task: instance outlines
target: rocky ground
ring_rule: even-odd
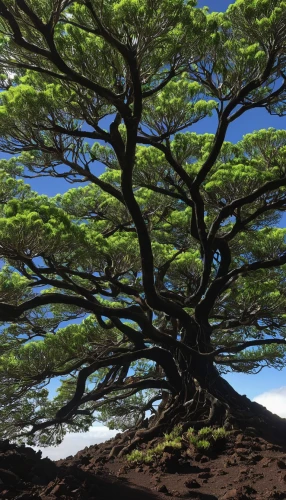
[[[286,500],[286,448],[269,442],[258,436],[254,428],[248,428],[243,431],[234,431],[227,441],[225,448],[208,456],[200,454],[190,447],[182,452],[178,450],[168,450],[163,453],[155,466],[130,464],[124,458],[107,459],[115,440],[86,448],[72,457],[56,462],[41,458],[41,454],[28,447],[18,447],[5,441],[0,442],[0,499],[59,499],[134,500],[155,500],[187,498],[206,500],[264,500],[269,499]]]

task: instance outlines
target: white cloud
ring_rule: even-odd
[[[260,404],[264,406],[270,411],[280,416],[281,417],[286,418],[286,386],[285,386],[265,392],[255,397],[253,400]]]
[[[73,455],[87,446],[89,446],[103,442],[115,436],[119,431],[110,431],[107,427],[103,426],[93,426],[88,432],[84,433],[71,433],[66,435],[63,441],[58,447],[53,446],[44,448],[32,447],[37,451],[41,449],[43,458],[48,457],[52,460],[58,460],[64,458],[68,456]]]

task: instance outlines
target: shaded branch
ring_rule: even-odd
[[[162,366],[169,381],[174,388],[179,391],[181,387],[181,378],[178,372],[175,362],[171,353],[163,349],[157,347],[153,347],[130,352],[117,356],[110,357],[105,360],[96,361],[89,366],[83,369],[79,372],[75,394],[71,400],[60,410],[58,412],[56,416],[59,419],[66,417],[78,404],[82,397],[85,390],[86,382],[87,378],[98,369],[114,364],[121,365],[135,361],[143,357],[143,358],[151,360],[156,362]]]

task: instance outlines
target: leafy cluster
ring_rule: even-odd
[[[164,438],[160,443],[153,447],[146,450],[135,449],[126,457],[129,462],[142,463],[148,464],[153,463],[162,456],[165,451],[171,452],[172,450],[181,449],[184,443],[184,447],[192,445],[196,451],[207,453],[209,451],[219,442],[227,440],[228,433],[223,427],[219,428],[203,427],[197,433],[191,426],[184,434],[181,426],[179,425],[174,427],[170,434],[164,434]]]
[[[190,444],[198,451],[203,452],[211,451],[214,446],[219,442],[225,441],[227,439],[228,433],[224,427],[217,428],[205,427],[202,428],[196,433],[193,428],[190,427],[186,432],[186,436]]]
[[[165,450],[172,450],[181,449],[182,433],[182,427],[179,425],[174,427],[172,431],[168,434],[165,434],[163,440],[155,446],[146,450],[141,451],[137,449],[134,450],[126,457],[129,462],[141,462],[148,464],[153,462],[157,459],[161,457]]]

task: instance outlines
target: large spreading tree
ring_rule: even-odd
[[[121,453],[179,423],[185,427],[228,423],[254,415],[249,401],[237,393],[221,376],[228,371],[254,373],[266,366],[282,368],[286,360],[286,230],[279,224],[286,207],[286,131],[270,129],[247,134],[236,145],[226,141],[227,131],[247,112],[258,107],[282,117],[286,109],[286,0],[238,0],[223,14],[196,8],[193,0],[0,0],[1,72],[0,151],[10,154],[0,161],[0,253],[1,257],[0,290],[1,349],[0,366],[0,408],[2,437],[25,439],[37,443],[58,442],[67,430],[87,430],[96,419],[116,428],[127,429],[132,440]],[[74,187],[52,198],[35,193],[26,181],[28,177],[64,178]],[[217,125],[216,134],[195,134],[191,126],[209,116]],[[59,388],[49,395],[49,384],[54,378]]]

